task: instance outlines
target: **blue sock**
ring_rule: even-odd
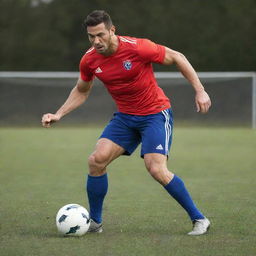
[[[171,181],[170,182],[170,183],[165,186],[164,187],[173,198],[186,210],[192,221],[196,219],[202,219],[205,217],[204,216],[197,208],[194,203],[185,186],[183,182],[179,177],[175,175]]]
[[[95,222],[100,223],[102,222],[102,212],[103,202],[108,189],[108,178],[107,173],[101,176],[92,176],[88,175],[87,182],[87,192],[90,208],[90,216]]]

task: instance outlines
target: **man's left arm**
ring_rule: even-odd
[[[165,47],[165,55],[163,63],[165,65],[170,65],[175,64],[180,71],[186,79],[190,82],[193,87],[195,91],[195,100],[197,111],[203,113],[207,113],[211,105],[211,101],[209,95],[208,95],[200,81],[196,72],[192,66],[183,54],[179,52],[173,50],[169,48]]]

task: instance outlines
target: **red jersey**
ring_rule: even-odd
[[[117,51],[109,56],[105,56],[96,52],[96,51],[93,47],[88,50],[82,58],[80,64],[80,75],[82,80],[87,81],[91,81],[95,76],[102,81],[113,98],[117,105],[119,112],[136,115],[147,115],[157,113],[165,109],[170,108],[170,104],[169,100],[165,95],[163,91],[158,85],[154,76],[152,65],[152,62],[157,63],[162,63],[165,55],[165,47],[154,43],[147,39],[141,39],[129,37],[118,36],[119,43]]]

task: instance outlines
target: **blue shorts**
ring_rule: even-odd
[[[124,155],[131,155],[140,143],[142,143],[141,150],[141,157],[148,153],[159,153],[168,156],[172,141],[173,120],[172,113],[172,109],[166,109],[156,114],[152,114],[144,116],[126,114],[118,112],[114,114],[113,118],[105,128],[100,138],[106,138],[121,146],[121,147],[125,149]]]

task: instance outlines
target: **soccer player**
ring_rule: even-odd
[[[88,15],[84,23],[92,47],[85,53],[80,62],[80,76],[76,85],[72,90],[66,101],[55,114],[48,113],[42,116],[42,125],[49,128],[52,123],[58,121],[64,116],[85,102],[93,86],[93,80],[95,76],[103,82],[116,103],[118,110],[105,128],[96,145],[95,151],[88,157],[89,172],[86,185],[91,217],[90,232],[102,232],[102,208],[104,199],[108,189],[108,178],[106,168],[112,161],[122,155],[131,155],[141,142],[141,156],[144,160],[146,168],[153,178],[161,184],[166,190],[187,212],[193,224],[193,228],[189,235],[200,235],[206,233],[211,223],[199,210],[194,203],[181,178],[169,171],[167,167],[167,160],[172,140],[173,117],[170,102],[162,90],[157,84],[152,67],[152,63],[159,63],[165,65],[175,64],[186,79],[190,82],[194,89],[197,112],[207,113],[211,105],[210,99],[193,68],[184,55],[167,47],[155,43],[147,39],[116,35],[110,16],[105,11],[97,10]]]

